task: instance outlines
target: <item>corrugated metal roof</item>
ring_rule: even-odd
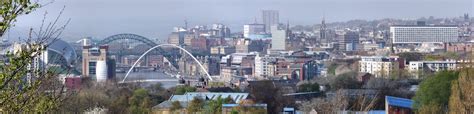
[[[189,101],[196,97],[203,99],[215,100],[220,97],[219,96],[223,99],[228,98],[226,97],[231,97],[235,102],[239,102],[247,98],[249,94],[247,93],[227,93],[209,92],[188,92],[183,95],[173,95],[170,99],[170,101]]]
[[[406,108],[410,108],[411,110],[413,103],[414,102],[410,99],[400,98],[398,97],[386,96],[386,103],[388,103],[388,105],[393,106],[401,107]]]

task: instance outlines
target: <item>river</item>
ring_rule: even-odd
[[[128,77],[127,78],[128,81],[135,80],[152,79],[177,79],[175,78],[170,76],[163,73],[164,72],[158,71],[142,71],[138,72],[134,72],[130,73]],[[165,82],[144,82],[145,85],[149,85],[159,83],[161,83],[164,88],[170,88],[175,86],[179,83],[177,81],[169,82],[171,81],[167,81]],[[126,73],[117,73],[116,76],[117,79],[122,80]]]

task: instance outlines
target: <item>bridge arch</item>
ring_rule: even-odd
[[[177,48],[183,51],[188,55],[192,57],[195,62],[199,65],[202,71],[204,71],[208,78],[208,79],[212,81],[213,80],[209,73],[207,71],[201,63],[202,62],[200,62],[189,52],[185,49],[179,46],[172,44],[161,44],[157,45],[153,47],[148,50],[138,58],[128,71],[122,81],[123,84],[130,73],[139,61],[147,54],[156,48],[158,48],[164,46],[168,46],[172,47]]]
[[[153,41],[145,37],[139,35],[127,33],[121,33],[123,34],[118,34],[110,36],[102,40],[97,44],[101,45],[108,44],[108,43],[118,40],[130,39],[138,41],[143,43],[152,47],[157,45],[158,44]]]

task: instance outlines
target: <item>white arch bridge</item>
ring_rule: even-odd
[[[125,83],[142,82],[152,82],[175,81],[179,81],[176,79],[152,79],[136,80],[128,81],[126,80],[128,76],[132,71],[134,68],[144,56],[153,50],[157,48],[166,46],[171,47],[177,48],[184,52],[192,58],[198,64],[202,71],[206,74],[207,78],[211,81],[213,80],[212,78],[204,67],[190,52],[183,48],[179,46],[172,44],[159,44],[149,49],[140,56],[131,67],[128,71],[123,79],[120,83]]]

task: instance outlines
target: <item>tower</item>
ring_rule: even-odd
[[[327,28],[325,22],[325,20],[324,15],[323,17],[320,28],[320,39],[322,40],[324,40],[322,39],[327,40]]]
[[[184,20],[185,27],[186,31],[188,28],[188,24],[187,19]]]
[[[270,33],[271,33],[271,26],[278,25],[279,23],[279,12],[276,10],[263,10],[262,13],[262,17],[263,21],[262,21],[265,26],[265,32]]]

